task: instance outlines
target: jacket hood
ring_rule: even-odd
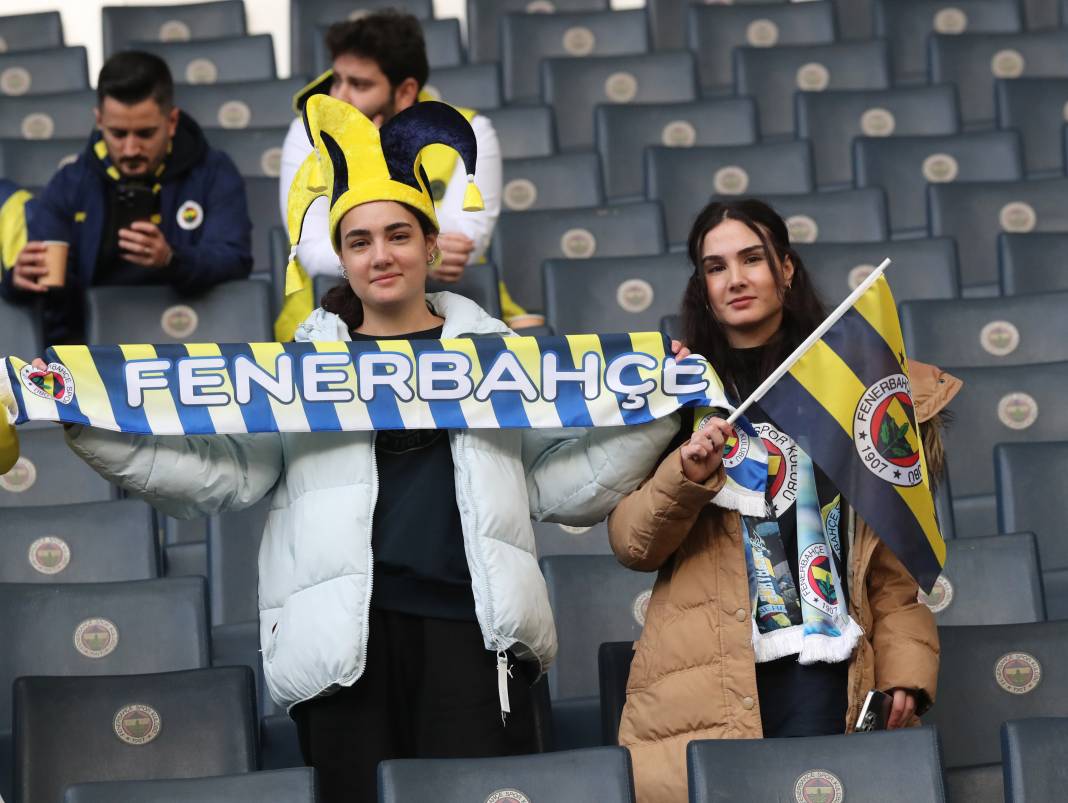
[[[498,335],[505,336],[513,334],[504,323],[494,318],[470,299],[450,292],[427,293],[426,299],[436,314],[445,318],[442,338],[453,338],[471,335]],[[305,321],[298,326],[294,338],[298,342],[325,341],[351,341],[347,325],[335,314],[317,307]]]
[[[917,423],[923,423],[932,419],[944,409],[962,388],[964,382],[936,366],[909,359],[909,375],[916,415]]]
[[[195,120],[184,112],[180,111],[175,135],[171,143],[171,150],[164,159],[161,171],[158,175],[159,183],[166,183],[180,179],[202,161],[208,149],[208,143],[201,128]],[[103,144],[102,134],[99,130],[95,130],[89,140],[86,153],[86,160],[93,168],[111,180],[120,180]]]

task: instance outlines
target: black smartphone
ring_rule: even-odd
[[[893,697],[881,691],[871,690],[868,694],[855,727],[857,732],[868,732],[886,729],[893,704]]]
[[[139,184],[120,184],[117,191],[116,202],[116,229],[130,228],[132,223],[140,221],[149,222],[155,211],[155,195],[149,187]]]

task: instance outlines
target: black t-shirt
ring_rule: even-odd
[[[378,478],[378,493],[372,529],[372,546],[375,555],[372,603],[377,608],[426,617],[473,621],[475,617],[474,601],[455,489],[454,468],[448,430],[383,430],[376,433],[375,450]],[[410,339],[439,339],[443,328],[436,328],[401,336]],[[376,340],[375,336],[353,333],[352,340]]]

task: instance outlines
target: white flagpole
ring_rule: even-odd
[[[888,257],[819,325],[791,354],[727,419],[727,423],[732,424],[753,404],[759,401],[774,384],[785,375],[804,354],[843,316],[883,273],[891,261]]]

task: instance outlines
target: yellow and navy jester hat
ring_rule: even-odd
[[[350,104],[323,94],[317,94],[309,98],[303,109],[303,124],[314,149],[298,170],[289,191],[287,210],[287,223],[291,249],[286,281],[286,295],[299,291],[303,283],[294,261],[307,208],[320,196],[330,198],[329,222],[331,242],[336,252],[340,252],[338,229],[342,217],[355,206],[372,201],[393,201],[406,204],[425,214],[437,227],[437,220],[428,177],[422,167],[422,150],[430,145],[443,144],[457,151],[466,169],[468,183],[464,197],[464,211],[479,211],[484,208],[482,196],[474,182],[477,145],[473,130],[461,113],[447,104],[431,101],[417,103],[396,115],[379,129],[364,115]]]

